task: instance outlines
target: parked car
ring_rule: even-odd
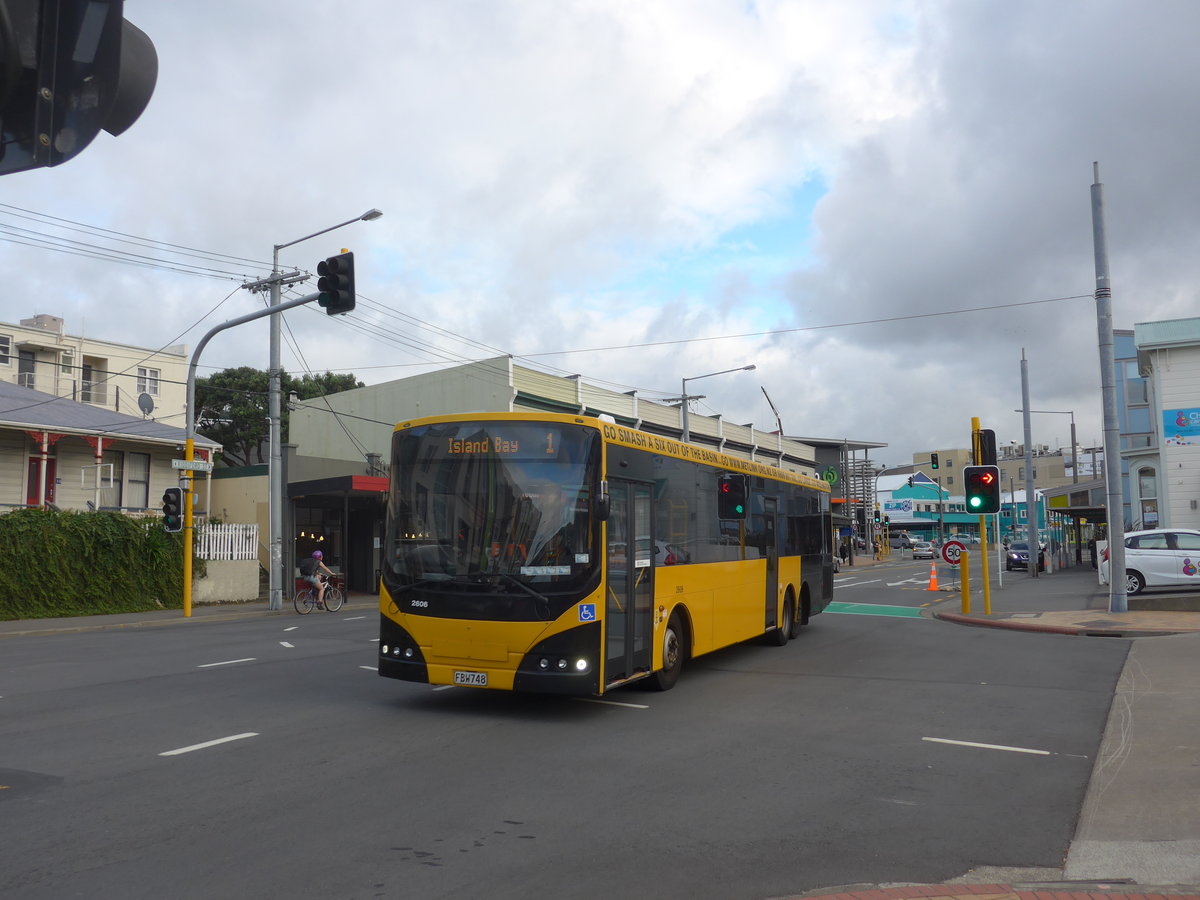
[[[1024,569],[1028,570],[1030,554],[1028,542],[1014,542],[1009,545],[1006,555],[1005,570]],[[1039,546],[1037,561],[1038,571],[1045,571],[1045,556],[1044,549]]]
[[[1174,586],[1200,586],[1200,531],[1188,529],[1154,529],[1127,533],[1124,540],[1125,549],[1126,593],[1133,596],[1147,587]],[[1109,556],[1107,547],[1100,562],[1104,578],[1108,578]]]
[[[912,551],[912,559],[934,559],[935,555],[935,549],[933,543],[926,541],[918,541],[913,544]]]

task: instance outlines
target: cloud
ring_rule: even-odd
[[[834,4],[812,0],[625,0],[361,2],[339,6],[276,0],[217,0],[204,6],[127,3],[126,16],[150,35],[160,53],[160,80],[146,114],[119,139],[102,134],[80,157],[56,169],[5,176],[6,204],[241,259],[222,261],[223,278],[205,278],[5,244],[0,253],[27,276],[5,319],[46,312],[66,317],[68,329],[154,347],[181,339],[194,345],[207,328],[262,303],[237,285],[269,270],[272,248],[377,207],[386,215],[281,250],[283,264],[312,272],[318,260],[349,246],[356,251],[361,307],[346,323],[307,310],[290,314],[285,366],[354,371],[370,382],[504,349],[560,371],[665,397],[687,376],[755,362],[757,371],[704,382],[708,411],[774,428],[760,385],[771,395],[789,432],[889,442],[877,459],[898,462],[919,448],[965,444],[971,416],[979,415],[1005,439],[1019,436],[1019,357],[1028,354],[1035,408],[1075,409],[1082,441],[1098,440],[1100,410],[1089,189],[1093,159],[1106,182],[1116,325],[1191,314],[1196,271],[1195,86],[1200,66],[1188,43],[1200,22],[1193,2],[935,2],[928,0]],[[229,330],[206,351],[205,365],[267,365],[265,323]],[[550,351],[643,344],[632,350],[541,356]],[[666,343],[762,332],[760,337]]]

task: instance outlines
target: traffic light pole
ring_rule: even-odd
[[[981,577],[984,600],[985,615],[991,613],[987,531],[987,515],[979,515],[979,525],[981,537]],[[972,417],[972,446],[975,462],[980,463],[983,458],[983,449],[979,417]]]
[[[201,354],[211,338],[221,331],[313,302],[319,299],[321,293],[314,293],[283,303],[279,303],[246,315],[228,321],[211,329],[197,344],[189,364],[186,391],[186,428],[185,461],[194,462],[194,442],[196,422],[195,407],[195,382],[197,365]],[[186,472],[187,483],[184,502],[184,582],[183,587],[184,617],[190,617],[192,613],[192,559],[194,542],[192,472],[189,468]],[[270,283],[276,293],[280,281],[293,277],[273,275],[272,277],[256,284]],[[281,598],[278,606],[271,605],[272,609],[282,608]]]

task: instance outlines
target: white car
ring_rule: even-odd
[[[926,541],[915,541],[912,547],[912,557],[914,560],[923,558],[933,560],[935,557],[935,549],[933,543]]]
[[[1191,529],[1154,529],[1127,533],[1124,539],[1127,596],[1137,594],[1147,587],[1192,586],[1200,587],[1200,531]],[[1102,555],[1101,566],[1106,581],[1108,577],[1109,555],[1107,547]]]

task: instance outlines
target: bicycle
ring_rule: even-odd
[[[338,586],[327,579],[322,579],[325,586],[323,606],[318,604],[318,594],[314,587],[310,585],[297,592],[293,601],[296,612],[305,616],[315,608],[320,608],[331,612],[339,610],[343,604],[345,598],[343,592]]]

